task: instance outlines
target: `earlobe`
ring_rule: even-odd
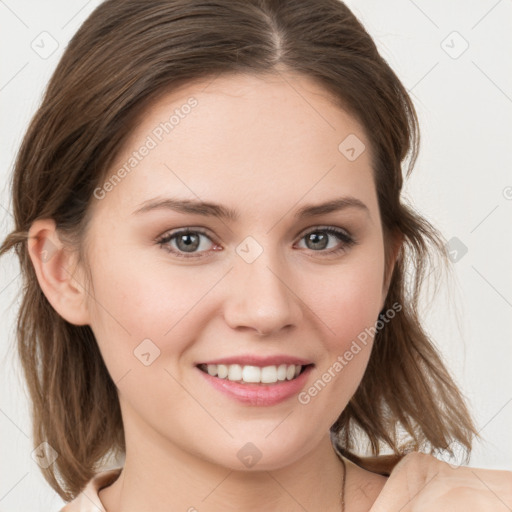
[[[89,319],[86,301],[87,294],[84,280],[76,277],[77,272],[76,254],[64,245],[60,239],[53,219],[39,219],[34,221],[29,231],[28,250],[40,287],[48,300],[57,313],[69,322],[75,325],[85,325],[89,323]]]

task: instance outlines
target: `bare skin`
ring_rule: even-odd
[[[55,309],[71,323],[91,325],[108,370],[118,388],[126,439],[126,461],[120,478],[99,493],[107,512],[153,510],[241,511],[339,511],[343,468],[331,445],[329,429],[347,404],[362,379],[371,350],[372,338],[332,377],[334,364],[366,328],[374,325],[383,306],[389,283],[385,278],[384,241],[367,137],[355,118],[333,104],[323,89],[308,78],[287,74],[283,77],[228,76],[186,86],[158,100],[147,112],[112,165],[112,175],[153,136],[156,127],[193,96],[198,104],[123,177],[94,203],[85,242],[88,269],[76,263],[74,252],[65,251],[51,220],[36,221],[31,229],[37,251],[47,238],[59,253],[36,270],[41,286]],[[269,356],[284,354],[302,358],[314,365],[302,390],[307,390],[326,373],[332,374],[328,384],[304,404],[294,396],[271,406],[242,404],[209,385],[196,365],[203,361],[250,354]],[[347,462],[346,504],[350,512],[369,511],[387,479]],[[134,214],[151,200],[167,198],[214,202],[239,212],[237,221],[159,208]],[[299,219],[294,214],[305,205],[315,205],[348,196],[363,204]],[[198,249],[187,256],[177,238],[159,245],[160,236],[183,228],[200,229]],[[337,147],[351,134],[365,149],[352,161]],[[238,453],[250,442],[262,457],[254,466],[246,468]],[[150,340],[151,358],[159,354],[148,366],[133,355],[143,340]],[[348,233],[356,243],[352,244],[322,230],[330,227]],[[241,256],[240,247],[262,252],[250,264]],[[323,235],[326,247],[312,244],[311,234]],[[251,236],[251,246],[241,244]]]

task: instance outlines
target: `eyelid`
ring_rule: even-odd
[[[207,229],[202,227],[190,226],[185,226],[183,227],[167,230],[156,238],[155,241],[157,242],[170,237],[177,235],[181,233],[199,233],[204,235],[209,238],[213,243],[216,237]]]
[[[316,231],[329,230],[338,232],[343,234],[353,239],[353,235],[347,229],[332,225],[316,225],[301,231],[299,233],[296,237],[302,238],[306,235]]]

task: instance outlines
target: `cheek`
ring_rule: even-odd
[[[359,253],[335,270],[331,270],[322,279],[321,275],[315,279],[317,286],[309,292],[308,303],[313,311],[323,322],[326,327],[326,332],[331,335],[326,337],[332,348],[342,349],[367,328],[375,324],[381,307],[384,268],[382,251],[377,245],[374,249]]]
[[[384,257],[382,248],[377,242],[364,251],[360,251],[337,268],[335,272],[331,270],[323,279],[317,278],[318,285],[309,296],[311,308],[316,316],[320,318],[324,327],[323,346],[320,353],[321,357],[315,376],[315,386],[306,392],[304,404],[313,396],[322,395],[315,399],[317,403],[337,411],[340,405],[347,402],[356,390],[364,374],[371,352],[375,330],[374,329],[381,307],[384,265],[383,261]],[[330,389],[327,393],[320,393],[324,385]]]
[[[99,345],[108,368],[113,376],[122,375],[136,363],[139,351],[150,352],[151,359],[172,349],[173,354],[179,354],[184,348],[179,341],[186,338],[174,335],[180,329],[182,322],[192,310],[211,285],[195,277],[193,272],[176,271],[170,277],[168,268],[159,268],[159,264],[154,262],[150,265],[119,254],[98,255],[92,272],[93,286],[89,300],[89,310],[91,314],[91,326]],[[167,346],[172,338],[172,347]]]
[[[356,391],[363,378],[370,356],[373,344],[373,333],[369,328],[375,324],[376,317],[375,308],[364,308],[364,304],[354,297],[346,302],[347,308],[343,311],[343,302],[338,313],[340,320],[331,323],[337,335],[325,338],[322,356],[315,368],[309,384],[298,396],[299,403],[303,405],[305,410],[324,418],[325,423],[330,426],[335,422]],[[359,310],[355,302],[360,304]],[[355,308],[351,314],[351,308]]]
[[[218,303],[213,301],[211,292],[227,268],[213,267],[201,272],[198,267],[182,265],[169,265],[165,258],[157,252],[158,258],[129,257],[130,251],[112,251],[108,254],[97,253],[93,268],[94,299],[90,299],[91,326],[112,379],[116,382],[130,371],[130,378],[144,379],[146,386],[161,386],[161,377],[172,378],[163,370],[168,369],[178,379],[182,379],[182,373],[190,362],[186,357],[189,349],[200,336],[213,311],[217,311]],[[155,377],[155,382],[149,383]]]

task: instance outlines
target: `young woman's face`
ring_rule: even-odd
[[[227,467],[266,469],[279,468],[316,449],[361,382],[373,343],[367,329],[374,326],[385,298],[383,237],[367,137],[355,119],[329,102],[328,95],[311,80],[289,75],[272,77],[232,76],[187,86],[160,99],[149,109],[116,159],[106,184],[98,188],[86,240],[92,282],[88,305],[90,323],[113,381],[118,387],[128,445],[160,457],[169,450],[199,457]],[[298,379],[293,365],[301,365]]]

